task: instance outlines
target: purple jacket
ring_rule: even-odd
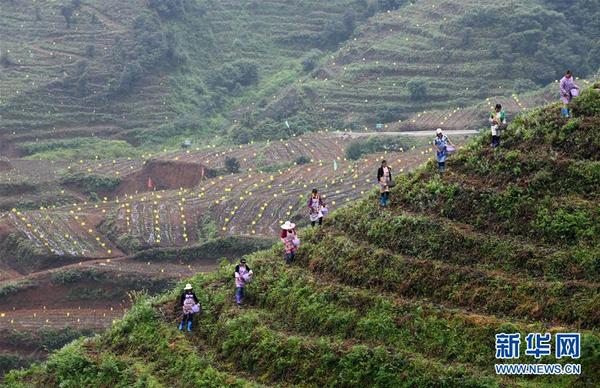
[[[579,88],[574,82],[574,80],[572,76],[568,78],[567,79],[565,75],[560,81],[560,91],[561,97],[568,96],[570,96],[570,93],[572,89],[579,89]]]

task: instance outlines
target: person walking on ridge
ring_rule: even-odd
[[[287,220],[285,223],[281,225],[282,233],[281,231],[280,238],[284,244],[285,252],[284,257],[285,263],[289,265],[294,261],[295,257],[295,253],[300,243],[295,229],[296,225]]]
[[[568,118],[570,117],[569,103],[571,102],[572,98],[579,95],[579,87],[574,83],[572,72],[568,69],[559,84],[561,99],[563,103],[562,114],[563,117]]]
[[[326,206],[324,202],[319,194],[316,188],[312,190],[312,193],[309,199],[307,204],[309,211],[309,216],[312,228],[318,222],[318,226],[322,225],[324,215],[325,207]]]
[[[182,331],[187,325],[187,330],[189,333],[192,329],[193,321],[193,314],[199,312],[200,308],[199,301],[197,297],[193,291],[192,285],[188,283],[185,287],[183,293],[180,298],[180,305],[182,306],[183,314],[182,320],[179,326],[179,330]]]
[[[251,280],[253,272],[252,271],[247,264],[246,259],[242,258],[239,263],[235,268],[234,277],[235,275],[236,291],[236,303],[240,307],[244,297],[244,288],[246,284]]]
[[[381,165],[378,169],[377,176],[377,180],[380,186],[380,207],[384,208],[388,205],[390,193],[390,188],[393,184],[391,169],[387,164],[387,160],[382,160]]]
[[[498,147],[500,143],[500,133],[504,128],[506,124],[506,119],[504,110],[502,108],[501,104],[496,104],[494,111],[490,113],[490,117],[489,120],[491,124],[492,141],[491,146],[494,148]]]
[[[439,172],[442,174],[445,172],[445,164],[449,151],[448,146],[452,147],[450,151],[453,151],[455,148],[454,144],[449,140],[447,136],[443,134],[442,128],[437,128],[436,132],[436,136],[433,142],[436,149],[436,154],[438,165]]]

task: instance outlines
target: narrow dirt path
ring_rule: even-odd
[[[433,139],[435,136],[435,132],[428,130],[420,130],[416,131],[401,131],[379,132],[342,132],[340,131],[336,132],[332,132],[332,134],[342,137],[347,136],[351,138],[355,138],[369,136],[397,136],[404,135],[402,136],[423,137],[430,137]],[[444,133],[450,137],[454,135],[474,135],[480,132],[476,130],[445,130]]]
[[[119,309],[115,308],[99,309],[82,309],[37,309],[33,310],[25,309],[16,310],[12,311],[0,312],[0,327],[9,328],[29,331],[33,331],[45,328],[48,329],[63,329],[67,327],[72,327],[78,329],[104,329],[110,326],[114,320],[122,317],[127,310],[123,308]]]

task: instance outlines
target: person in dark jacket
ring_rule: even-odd
[[[199,307],[199,301],[193,290],[192,284],[187,284],[184,289],[184,291],[180,298],[180,304],[182,307],[183,313],[183,317],[179,327],[180,332],[187,326],[187,330],[188,332],[192,330],[193,320],[193,314],[198,311],[194,311]]]
[[[387,164],[387,160],[382,160],[381,166],[378,170],[377,175],[377,181],[380,186],[380,206],[383,208],[387,206],[389,200],[390,188],[390,184],[392,181],[392,177],[391,168]]]

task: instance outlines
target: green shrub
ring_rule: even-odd
[[[311,162],[311,159],[308,157],[303,155],[295,159],[295,163],[298,165],[302,165],[307,164]]]
[[[571,243],[595,237],[597,233],[593,227],[593,217],[589,212],[583,209],[571,208],[564,208],[552,209],[545,207],[538,209],[536,218],[532,225],[537,229],[536,232],[543,236],[544,239],[550,242],[561,241]]]
[[[21,356],[14,354],[6,353],[0,354],[0,376],[2,376],[10,370],[22,368],[28,366],[29,362]]]
[[[390,152],[403,150],[407,150],[414,144],[414,140],[408,137],[402,136],[369,136],[371,137],[361,138],[350,143],[346,148],[345,153],[347,158],[353,160],[359,160],[364,154],[376,153],[386,151]]]
[[[234,91],[237,88],[253,85],[257,83],[259,79],[259,71],[258,64],[251,61],[240,60],[235,62],[226,64],[222,66],[221,70],[215,72],[209,80],[210,85],[216,88],[223,88],[230,92]]]
[[[4,297],[15,294],[23,290],[34,287],[34,283],[29,280],[22,280],[20,281],[16,281],[4,282],[0,287],[0,297]]]
[[[179,17],[183,15],[185,11],[185,0],[149,0],[148,4],[150,8],[155,9],[158,14],[162,17],[167,18],[174,18]]]
[[[305,72],[310,72],[315,69],[320,59],[323,55],[322,51],[318,49],[312,49],[305,55],[301,61],[302,67]]]
[[[238,173],[240,170],[240,164],[236,157],[226,157],[225,160],[225,168],[227,172],[232,173]]]
[[[81,172],[77,172],[73,173],[64,174],[61,178],[61,184],[66,185],[75,186],[83,192],[89,194],[99,192],[110,192],[116,189],[122,181],[121,177],[110,176],[104,175],[88,174]]]
[[[68,269],[56,271],[51,273],[51,279],[52,283],[59,285],[65,285],[75,283],[81,280],[85,276],[83,271],[76,269]]]

